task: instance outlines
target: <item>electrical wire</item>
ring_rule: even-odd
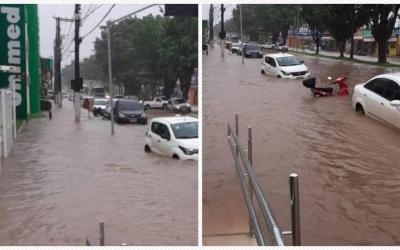
[[[88,12],[82,19],[84,21],[86,19],[92,14],[96,11],[101,7],[103,6],[103,4],[99,4],[101,5],[94,7],[92,11]]]
[[[82,40],[83,39],[94,31],[103,21],[109,14],[116,5],[117,4],[113,4],[107,12],[103,17],[98,23],[97,25],[92,28],[89,32],[82,36]]]

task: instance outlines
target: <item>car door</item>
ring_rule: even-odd
[[[161,154],[169,156],[171,156],[172,143],[172,139],[170,131],[167,125],[166,124],[160,123],[160,139],[158,142],[159,147]]]
[[[270,57],[265,57],[264,66],[265,64],[265,72],[266,74],[271,76],[272,75],[273,75],[275,70],[274,69],[273,63],[274,65],[274,59]]]
[[[162,102],[161,98],[155,98],[154,107],[155,108],[161,108],[162,106]]]
[[[364,86],[365,90],[362,97],[364,100],[368,114],[380,120],[384,120],[384,107],[388,105],[388,103],[385,97],[386,89],[388,84],[387,79],[383,78],[375,78],[369,82]]]
[[[161,149],[161,127],[162,124],[158,122],[152,122],[151,127],[151,133],[148,133],[148,137],[150,138],[151,142],[151,149],[155,152],[161,154],[162,154]]]
[[[400,85],[397,83],[391,80],[387,79],[387,83],[388,82],[385,94],[386,102],[384,102],[384,106],[382,111],[383,113],[383,117],[387,122],[396,127],[400,128],[400,107],[396,107],[391,105],[390,102],[394,100],[400,100]]]

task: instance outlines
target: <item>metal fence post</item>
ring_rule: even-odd
[[[248,126],[248,159],[249,161],[251,166],[253,167],[252,146],[252,127],[250,126]],[[253,189],[251,181],[249,175],[248,180],[250,197],[251,203],[253,200]],[[250,215],[249,216],[249,234],[250,236],[254,236],[254,232],[253,225]]]
[[[235,114],[235,130],[237,138],[239,139],[239,127],[238,114]],[[238,145],[236,147],[236,155],[240,154],[239,153]],[[237,144],[239,143],[235,143]]]
[[[298,175],[294,173],[293,173],[289,175],[290,196],[291,216],[292,236],[293,246],[300,246],[301,244],[300,229],[300,218],[299,197],[299,190]]]
[[[104,246],[105,244],[105,236],[104,227],[104,223],[102,220],[99,225],[100,227],[100,246]]]

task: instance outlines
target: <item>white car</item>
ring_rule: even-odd
[[[282,43],[278,44],[277,43],[274,47],[275,50],[282,51],[288,51],[288,48],[286,44]]]
[[[383,74],[374,77],[365,83],[359,84],[354,87],[354,91],[352,101],[353,108],[358,112],[365,114],[394,127],[400,129],[400,73],[392,73],[388,74]]]
[[[262,45],[261,44],[261,49],[273,49],[275,46],[276,45],[270,42],[267,43]]]
[[[264,74],[280,78],[295,79],[304,79],[310,77],[310,73],[308,68],[304,65],[303,61],[294,56],[290,54],[284,53],[280,53],[276,54],[269,54],[265,55],[262,61],[261,69],[261,73]]]
[[[144,148],[145,152],[153,152],[176,159],[189,160],[198,160],[198,154],[199,141],[198,136],[198,119],[191,117],[183,117],[177,116],[175,117],[164,117],[154,118],[150,120],[148,129],[146,132],[145,144]]]

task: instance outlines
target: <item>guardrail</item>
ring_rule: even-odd
[[[258,245],[262,246],[267,245],[284,246],[283,235],[292,235],[292,243],[295,247],[301,245],[300,228],[299,188],[298,175],[294,173],[289,175],[290,195],[291,217],[291,231],[281,231],[275,219],[263,190],[257,181],[253,166],[252,126],[248,126],[248,141],[247,150],[244,149],[239,140],[239,121],[237,113],[235,116],[235,132],[228,123],[227,130],[228,141],[235,163],[236,170],[241,184],[241,187],[249,215],[249,235],[255,237]],[[257,202],[254,204],[253,192]]]

